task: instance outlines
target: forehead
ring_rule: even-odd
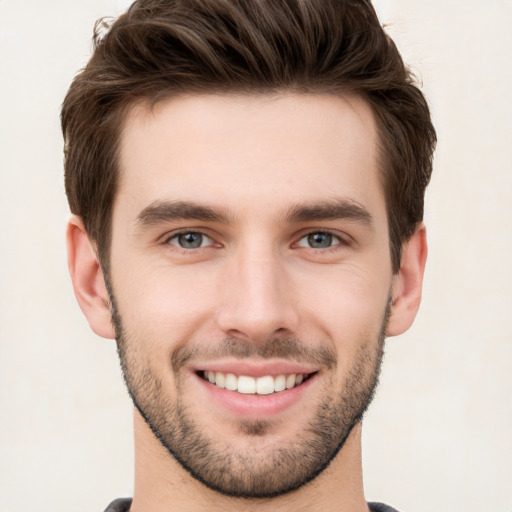
[[[375,121],[370,108],[362,99],[354,96],[299,94],[270,95],[221,95],[181,96],[160,102],[151,108],[143,104],[133,107],[126,119],[120,143],[120,176],[114,211],[127,205],[134,210],[140,210],[152,202],[167,199],[219,204],[248,215],[285,207],[287,202],[297,203],[342,196],[378,208],[384,204],[377,163],[377,135]]]

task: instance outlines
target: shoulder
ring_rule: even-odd
[[[121,498],[115,500],[108,505],[104,512],[129,512],[129,509],[132,502],[132,498]],[[393,508],[381,503],[372,502],[368,504],[371,512],[399,512]]]
[[[121,498],[115,500],[108,505],[104,512],[129,512],[130,507],[132,502],[132,498]]]
[[[381,503],[371,502],[368,505],[370,509],[371,512],[398,512],[397,510],[387,505]]]

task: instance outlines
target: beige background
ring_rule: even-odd
[[[407,61],[422,75],[440,139],[426,211],[430,247],[423,306],[415,326],[407,335],[388,341],[387,356],[379,393],[365,421],[364,450],[366,497],[385,501],[406,512],[448,511],[453,512],[512,511],[512,312],[512,205],[512,0],[390,0],[377,2],[379,12]],[[66,270],[64,231],[68,214],[62,183],[62,143],[58,124],[59,105],[76,70],[87,60],[93,23],[101,15],[115,15],[127,2],[108,0],[0,0],[0,414],[0,512],[75,512],[100,511],[114,497],[132,494],[131,408],[121,380],[113,342],[98,339],[90,331],[75,302]]]

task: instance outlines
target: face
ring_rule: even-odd
[[[200,96],[173,98],[151,109],[135,106],[126,123],[121,142],[120,179],[113,214],[113,233],[109,285],[120,356],[127,385],[136,407],[168,452],[193,476],[215,490],[232,496],[251,497],[275,496],[300,487],[320,473],[337,454],[370,401],[377,381],[389,308],[392,279],[385,201],[379,177],[375,123],[368,107],[358,98],[291,94],[276,96]]]

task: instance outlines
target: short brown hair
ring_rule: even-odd
[[[65,146],[65,185],[71,211],[82,218],[89,235],[97,244],[100,260],[106,270],[109,266],[112,211],[117,182],[119,138],[128,109],[137,101],[145,100],[151,103],[182,93],[269,93],[279,91],[308,93],[357,94],[369,103],[376,118],[379,133],[380,155],[390,234],[390,245],[393,271],[399,270],[402,243],[410,237],[423,217],[424,193],[432,172],[432,158],[436,137],[427,103],[401,58],[395,45],[384,31],[369,0],[138,0],[110,26],[105,36],[98,36],[105,21],[100,20],[95,27],[93,55],[85,68],[75,77],[64,101],[61,115]]]

